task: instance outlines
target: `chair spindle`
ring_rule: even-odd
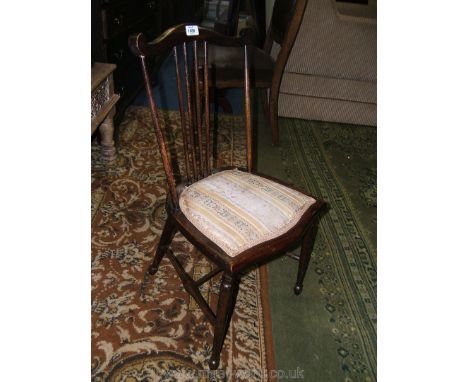
[[[158,119],[157,113],[157,109],[152,92],[148,69],[146,63],[145,56],[140,56],[146,91],[150,105],[151,114],[155,133],[157,138],[157,142],[163,163],[163,165],[167,178],[171,200],[176,206],[178,203],[176,188],[176,184],[173,172],[171,161],[169,157],[167,147],[164,136],[161,130]]]
[[[185,176],[188,183],[192,183],[192,175],[194,174],[194,170],[192,166],[192,171],[190,171],[189,158],[189,149],[188,142],[189,138],[187,135],[187,128],[185,116],[184,105],[182,93],[182,88],[179,70],[178,55],[177,50],[177,46],[174,46],[173,50],[174,54],[175,68],[176,74],[176,78],[178,97],[179,109],[181,120],[181,126],[182,134],[184,149],[185,171],[186,172]],[[193,161],[191,164],[193,165]]]
[[[195,91],[195,102],[197,129],[198,146],[199,168],[199,172],[202,177],[206,176],[203,164],[203,148],[202,125],[202,112],[201,107],[200,86],[199,77],[198,54],[198,47],[196,39],[193,43],[193,47],[194,63],[193,67],[194,71]]]
[[[188,66],[187,49],[186,42],[183,43],[184,63],[184,68],[186,91],[187,102],[188,122],[188,126],[190,130],[191,150],[191,154],[192,164],[194,171],[194,176],[195,180],[199,180],[199,175],[198,171],[195,147],[196,143],[195,139],[194,122],[194,117],[192,107],[192,101],[190,81],[189,74]]]
[[[252,172],[253,166],[253,155],[252,150],[253,140],[252,133],[251,116],[250,93],[250,88],[249,65],[249,57],[248,59],[249,50],[247,45],[244,45],[244,90],[245,98],[244,96],[245,120],[246,131],[247,149],[247,168],[249,172]]]
[[[210,138],[210,128],[209,97],[209,82],[208,76],[209,72],[208,63],[208,52],[207,43],[208,42],[204,41],[204,84],[205,106],[205,123],[206,153],[206,173],[208,176],[211,172],[211,159]]]

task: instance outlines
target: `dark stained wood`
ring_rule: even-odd
[[[159,124],[159,120],[157,114],[157,107],[152,94],[151,84],[144,56],[140,56],[141,64],[144,77],[146,91],[148,96],[153,124],[154,129],[157,139],[158,145],[163,162],[164,169],[166,174],[170,195],[173,203],[177,203],[176,183],[173,171],[172,166],[164,136],[162,132]]]
[[[198,144],[199,166],[198,171],[203,177],[209,175],[205,173],[203,167],[204,163],[203,156],[203,149],[202,126],[202,114],[201,101],[200,86],[198,58],[198,47],[196,39],[193,43],[194,67],[195,96],[196,118],[197,135],[198,139]]]
[[[160,2],[165,3],[172,4],[172,6],[176,22],[168,26],[165,28],[182,23],[190,23],[194,24],[199,23],[202,18],[204,5],[204,0],[189,0],[191,1],[183,0],[159,0]],[[167,15],[163,14],[163,18]]]
[[[304,278],[308,267],[315,239],[317,233],[318,223],[319,219],[315,219],[310,225],[310,228],[307,230],[303,240],[299,262],[297,278],[296,283],[294,289],[294,293],[297,295],[301,294],[302,291]]]
[[[212,355],[209,362],[209,367],[213,370],[217,369],[219,365],[220,355],[232,313],[235,303],[235,299],[239,281],[238,277],[225,272],[222,278],[220,288],[219,300],[217,308],[212,351]]]
[[[101,151],[102,159],[109,163],[116,161],[117,155],[114,139],[114,125],[113,118],[115,114],[116,104],[120,97],[114,91],[113,72],[116,68],[115,64],[110,64],[95,62],[91,70],[91,112],[92,116],[91,121],[91,135],[95,132],[98,127],[101,137]]]
[[[196,281],[196,285],[199,286],[203,284],[221,272],[222,270],[218,268],[215,268],[215,269],[204,276],[197,280]]]
[[[246,69],[244,72],[244,96],[245,122],[246,128],[247,150],[247,167],[249,172],[252,172],[252,166],[253,156],[252,152],[253,140],[252,124],[251,117],[251,111],[250,88],[250,77],[249,73]],[[244,48],[244,67],[249,68],[248,48],[246,45]]]
[[[266,88],[271,90],[268,102],[268,112],[267,119],[270,124],[272,132],[272,140],[275,145],[279,143],[278,126],[278,104],[279,92],[283,74],[292,48],[301,24],[308,0],[276,0],[274,5],[272,19],[264,42],[263,49],[254,48],[252,52],[252,88]],[[222,49],[218,49],[217,60],[212,62],[211,66],[215,68],[215,75],[210,80],[210,86],[218,89],[235,88],[243,87],[244,79],[240,64],[242,52],[237,53],[239,57],[231,55],[223,58]],[[280,50],[274,62],[270,56],[273,42],[280,44]],[[247,31],[244,38],[251,38]]]
[[[204,77],[204,93],[205,97],[204,101],[205,107],[205,128],[206,146],[205,151],[206,149],[206,174],[211,173],[211,162],[210,155],[211,157],[210,140],[210,114],[209,112],[210,108],[209,104],[209,100],[210,92],[209,94],[208,73],[209,68],[208,61],[208,46],[206,40],[203,45],[204,49],[204,73],[203,71]]]
[[[161,55],[167,51],[173,48],[173,46],[180,44],[180,41],[190,42],[197,41],[210,41],[211,44],[228,47],[243,47],[246,43],[250,43],[244,38],[238,38],[226,36],[202,27],[198,25],[199,35],[187,36],[186,33],[185,27],[191,24],[181,24],[167,30],[154,40],[148,43],[142,33],[134,34],[129,37],[129,46],[131,51],[137,56],[144,56],[148,57]]]
[[[204,299],[197,286],[195,281],[187,274],[178,260],[169,248],[166,254],[173,265],[181,280],[185,288],[191,295],[195,299],[197,303],[205,314],[206,318],[214,325],[216,321],[216,317],[206,301]]]
[[[276,59],[270,91],[269,110],[269,120],[272,132],[272,140],[275,145],[279,143],[278,118],[278,102],[280,87],[284,70],[298,32],[305,10],[307,4],[307,0],[276,0],[273,12],[273,16],[277,14],[277,19],[272,18],[269,34],[271,33],[271,38],[280,44],[281,48]],[[285,21],[284,15],[290,15],[289,26]],[[274,22],[279,19],[278,24]],[[294,5],[294,10],[291,10]]]
[[[252,11],[255,22],[256,29],[258,36],[259,44],[263,43],[265,37],[266,25],[266,7],[265,0],[250,0],[253,6]]]
[[[272,38],[275,41],[280,45],[284,42],[290,21],[294,15],[294,8],[298,0],[276,0],[274,6],[271,18],[270,29],[269,34]]]
[[[185,81],[187,102],[188,122],[188,126],[190,139],[191,151],[190,153],[192,162],[193,174],[194,179],[197,180],[199,177],[198,168],[196,162],[196,153],[195,144],[196,146],[194,127],[194,118],[192,108],[192,100],[190,80],[189,73],[188,62],[187,47],[185,41],[183,44],[184,63],[184,67]]]
[[[189,157],[189,149],[188,142],[189,138],[187,133],[187,129],[182,92],[179,68],[177,48],[175,45],[173,49],[174,53],[174,57],[176,78],[177,90],[178,97],[179,109],[181,120],[181,125],[183,141],[184,148],[185,170],[187,183],[192,182],[192,177],[190,172]],[[192,174],[194,173],[194,169],[192,167]]]
[[[214,328],[213,350],[209,363],[211,369],[217,369],[226,332],[235,303],[237,290],[242,272],[253,266],[257,266],[271,260],[303,242],[295,291],[300,293],[310,257],[319,216],[324,211],[325,203],[314,196],[316,202],[307,209],[295,226],[282,235],[248,249],[233,257],[229,256],[217,245],[198,230],[185,216],[179,208],[179,197],[181,191],[192,183],[215,172],[230,168],[217,169],[212,167],[211,137],[209,122],[209,72],[208,45],[220,43],[234,48],[240,46],[243,52],[243,67],[244,111],[247,140],[247,169],[239,170],[251,172],[280,184],[296,189],[276,179],[254,172],[252,155],[253,135],[251,119],[250,79],[249,70],[251,48],[243,38],[229,38],[201,28],[199,36],[185,36],[185,25],[181,25],[168,31],[151,43],[147,43],[141,34],[133,36],[129,39],[130,48],[140,59],[151,109],[152,119],[168,182],[169,190],[166,205],[168,217],[153,261],[148,271],[151,275],[156,273],[161,260],[164,255],[168,257],[182,281],[185,288],[194,298]],[[184,181],[176,185],[168,149],[158,121],[157,109],[152,92],[145,62],[146,58],[166,52],[173,48],[176,70],[176,78],[184,144],[183,143],[185,165],[187,174]],[[174,235],[178,230],[218,268],[195,281],[187,274],[178,260],[170,250],[169,246]],[[219,298],[215,315],[208,304],[203,298],[198,287],[220,272],[223,272]],[[177,57],[177,47],[182,44],[184,79],[180,78],[179,61]],[[187,43],[194,43],[194,65],[190,66],[187,51]],[[198,43],[203,45],[203,63],[198,57]],[[184,101],[182,92],[182,81],[185,82],[186,96]],[[204,109],[201,103],[203,93]]]

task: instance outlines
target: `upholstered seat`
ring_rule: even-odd
[[[187,187],[181,194],[179,201],[180,209],[191,223],[203,234],[209,238],[232,257],[256,245],[284,234],[296,224],[305,212],[316,200],[295,190],[260,176],[234,169],[220,172],[203,179]]]

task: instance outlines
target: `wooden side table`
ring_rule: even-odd
[[[114,86],[112,73],[116,68],[116,64],[102,63],[97,62],[92,66],[91,87],[91,135],[95,132],[98,127],[101,135],[101,150],[102,156],[105,161],[111,162],[116,159],[116,151],[113,137],[114,131],[113,117],[115,113],[115,106],[120,97],[114,93]]]

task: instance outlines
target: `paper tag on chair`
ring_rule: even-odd
[[[198,36],[199,34],[199,30],[197,25],[188,25],[185,27],[186,31],[186,35],[189,36]]]

